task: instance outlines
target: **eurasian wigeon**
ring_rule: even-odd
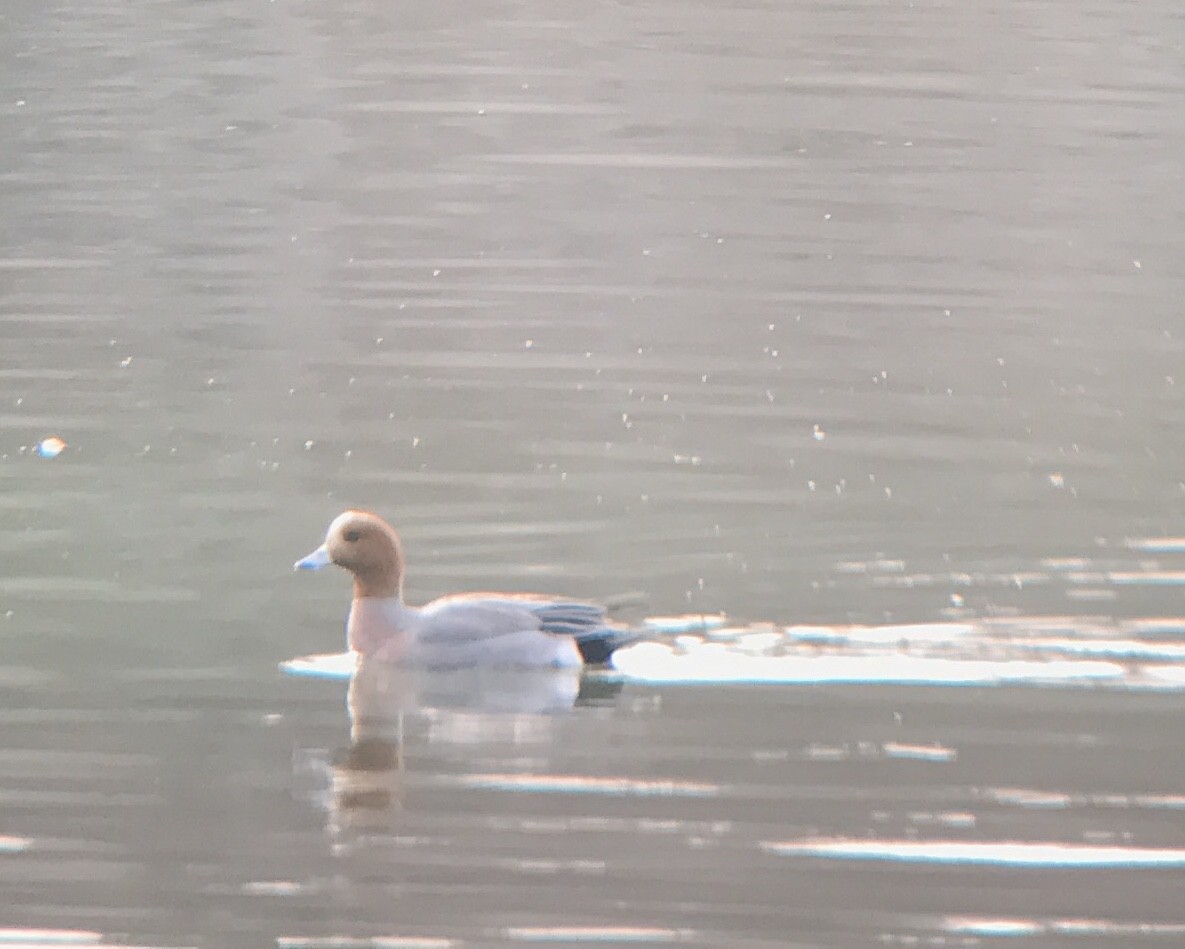
[[[609,625],[604,606],[589,602],[528,593],[469,593],[442,597],[418,608],[403,603],[404,556],[398,534],[381,516],[361,510],[347,510],[330,523],[324,544],[293,565],[296,570],[315,570],[333,563],[353,573],[354,595],[347,623],[348,647],[362,656],[416,667],[451,668],[471,666],[566,667],[605,663],[615,648],[639,638],[629,630]]]

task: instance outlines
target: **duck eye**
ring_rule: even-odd
[[[348,530],[343,533],[343,537],[345,541],[350,543],[357,542],[360,538],[361,532],[357,530]]]

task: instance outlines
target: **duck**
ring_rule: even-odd
[[[368,510],[348,509],[330,523],[323,543],[293,565],[297,572],[337,565],[353,575],[353,598],[346,623],[347,645],[358,657],[417,668],[448,669],[482,666],[528,668],[571,668],[607,664],[614,650],[641,638],[628,629],[610,624],[606,607],[599,603],[538,593],[502,593],[478,592],[447,595],[419,607],[406,604],[403,597],[405,559],[399,533],[381,516]]]

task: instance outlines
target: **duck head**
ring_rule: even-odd
[[[333,564],[348,570],[354,577],[354,597],[401,597],[404,565],[401,543],[397,533],[385,520],[373,513],[359,510],[347,510],[334,519],[329,526],[324,544],[294,564],[295,570],[314,570]]]

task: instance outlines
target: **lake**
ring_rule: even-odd
[[[0,945],[311,948],[623,944],[752,947],[1180,945],[1185,936],[1185,768],[1180,724],[1185,708],[1185,76],[1180,69],[1185,17],[1173,3],[762,2],[322,4],[83,0],[67,7],[9,0],[0,24]],[[376,509],[402,530],[413,603],[458,590],[524,590],[626,600],[650,638],[595,675],[422,681],[281,664],[341,650],[346,577],[291,573],[346,506]]]

